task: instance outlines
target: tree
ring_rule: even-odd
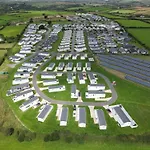
[[[18,140],[19,142],[23,142],[25,140],[25,136],[24,132],[20,132],[22,133],[19,133]]]
[[[45,29],[45,26],[44,25],[40,25],[39,28],[39,30],[41,30]]]
[[[50,25],[52,24],[52,21],[50,20],[46,22]]]
[[[52,141],[56,141],[60,139],[60,135],[58,131],[54,131],[54,132],[50,134],[49,140]]]
[[[66,135],[65,140],[67,143],[71,143],[73,141],[73,137],[71,136],[67,136]]]
[[[30,18],[29,23],[33,23],[33,18]]]

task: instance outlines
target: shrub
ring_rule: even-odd
[[[46,136],[45,134],[44,141],[44,142],[48,142],[50,139],[50,135],[48,133]]]
[[[5,135],[7,136],[11,136],[14,132],[14,128],[7,128],[5,131]]]
[[[22,133],[19,133],[18,140],[19,142],[23,142],[25,140],[25,136],[24,132],[20,132]]]
[[[52,141],[56,141],[60,139],[60,133],[58,131],[54,131],[54,132],[50,134],[50,136],[49,140]]]
[[[66,135],[65,140],[67,143],[71,143],[73,141],[73,137],[71,136],[67,136]]]

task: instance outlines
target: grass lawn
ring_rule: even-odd
[[[114,13],[125,14],[131,14],[136,12],[136,10],[130,9],[116,9],[118,10],[114,10],[110,11],[110,13]]]
[[[5,136],[0,133],[0,146],[1,150],[5,150],[7,147],[7,150],[14,150],[18,149],[27,150],[38,150],[40,149],[45,150],[49,150],[50,148],[53,150],[60,150],[58,149],[65,150],[77,150],[75,149],[81,150],[85,150],[83,149],[90,150],[92,149],[97,150],[103,149],[106,150],[125,150],[129,149],[130,150],[147,150],[149,149],[149,145],[147,144],[136,143],[132,143],[126,142],[126,143],[114,141],[104,140],[101,138],[97,139],[99,138],[89,140],[86,142],[82,144],[79,144],[75,141],[69,144],[65,142],[63,140],[52,142],[45,142],[41,139],[42,137],[40,136],[36,137],[38,138],[30,142],[25,142],[19,143],[14,136],[8,137]]]
[[[146,46],[150,48],[149,36],[150,34],[150,29],[127,29],[127,31],[131,34],[137,39],[140,41],[142,41],[140,42],[146,45]]]
[[[7,52],[7,50],[0,50],[0,61],[1,61]]]
[[[150,27],[150,24],[148,23],[143,22],[139,20],[116,20],[118,23],[125,27]]]
[[[3,43],[5,44],[0,44],[0,49],[8,49],[12,48],[15,43]]]
[[[6,37],[13,37],[11,36],[15,37],[22,32],[25,27],[25,25],[21,25],[17,26],[6,26],[4,29],[0,30],[0,34],[3,34],[5,38]]]

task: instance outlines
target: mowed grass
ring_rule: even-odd
[[[148,47],[150,48],[149,36],[150,34],[150,29],[127,29],[127,31],[131,34],[142,43]]]
[[[150,24],[148,23],[143,22],[139,20],[130,20],[126,19],[128,20],[116,20],[118,23],[125,27],[150,27]]]
[[[0,44],[0,49],[8,49],[12,48],[15,43],[4,43]]]
[[[20,34],[23,30],[25,27],[25,25],[20,25],[18,26],[6,26],[4,29],[0,30],[0,34],[3,34],[5,38],[6,37],[13,37],[11,36],[16,37],[17,35],[21,35]]]
[[[2,60],[7,52],[7,50],[0,50],[0,62]]]
[[[92,150],[90,149],[97,150],[103,149],[106,150],[125,150],[129,149],[130,150],[147,150],[149,149],[149,145],[148,144],[136,143],[131,143],[127,142],[123,143],[114,141],[104,140],[101,138],[94,138],[82,144],[80,144],[75,141],[72,141],[74,142],[68,144],[62,140],[53,142],[45,142],[42,140],[40,139],[43,137],[39,136],[34,140],[29,142],[23,142],[21,143],[17,141],[15,136],[7,137],[3,135],[0,132],[0,146],[1,150],[6,150],[4,149],[10,150],[14,150],[18,149],[25,150],[40,150],[38,149],[47,150],[51,149],[54,150],[77,150],[75,149],[82,150]]]

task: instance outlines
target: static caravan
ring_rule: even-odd
[[[50,93],[55,92],[59,92],[67,90],[66,89],[64,85],[60,85],[56,86],[50,86],[49,85],[48,90]]]
[[[86,66],[86,70],[89,71],[91,70],[91,63],[89,62],[87,62],[85,68]]]
[[[17,86],[12,86],[11,88],[7,93],[7,95],[13,94],[21,91],[26,89],[30,87],[29,84],[30,83],[23,83],[25,84],[15,85]]]
[[[30,82],[29,81],[29,79],[23,78],[17,78],[12,81],[12,85],[22,84]]]
[[[55,79],[56,77],[56,73],[52,72],[42,72],[41,75],[41,79]]]
[[[19,107],[23,112],[34,106],[38,104],[39,100],[40,99],[36,96],[34,97],[33,97],[30,99],[26,101]]]
[[[89,92],[90,91],[100,91],[98,90],[103,91],[105,90],[105,85],[103,84],[90,84],[90,86],[89,84],[87,88]]]
[[[68,108],[67,107],[63,107],[61,112],[60,121],[60,126],[67,126],[68,116]]]
[[[62,55],[61,54],[57,54],[56,59],[56,60],[60,60],[62,57]]]
[[[64,68],[65,67],[65,63],[64,62],[60,62],[57,69],[60,71],[62,71]]]
[[[27,63],[23,63],[22,66],[30,67],[35,68],[36,67],[36,63],[34,63],[28,62],[29,63],[25,62]]]
[[[84,81],[83,73],[79,73],[78,75],[79,83],[81,84],[85,84],[85,79]]]
[[[13,97],[13,101],[16,102],[23,100],[27,100],[28,98],[34,94],[32,90],[28,89],[28,90],[18,93]]]
[[[30,73],[28,72],[16,72],[14,76],[16,78],[29,78],[30,77]]]
[[[43,80],[43,86],[52,85],[54,85],[59,84],[59,80],[57,79],[53,79],[49,80]]]
[[[97,109],[96,108],[95,113],[96,119],[99,126],[99,129],[102,130],[106,130],[107,129],[107,125],[104,114],[103,110]]]
[[[79,61],[76,65],[77,70],[80,71],[82,70],[82,63],[80,62]]]
[[[33,70],[33,68],[31,67],[27,67],[23,66],[21,67],[16,71],[21,72],[32,72]]]
[[[67,72],[67,81],[70,85],[70,83],[74,83],[74,80],[73,75],[70,71],[68,74]]]
[[[46,121],[45,120],[48,116],[51,111],[52,111],[53,107],[52,105],[45,105],[45,106],[42,110],[42,112],[41,110],[37,117],[38,121],[42,122]]]
[[[78,93],[76,85],[72,85],[71,88],[71,98],[78,98]]]
[[[21,58],[25,58],[26,56],[26,54],[18,53],[17,53],[14,55]]]
[[[73,64],[74,63],[70,62],[66,65],[66,69],[69,71],[71,71],[73,68]]]
[[[54,69],[55,65],[55,63],[50,63],[50,65],[46,68],[51,71],[52,70]]]
[[[72,56],[72,60],[77,60],[78,54],[73,54]]]
[[[105,92],[101,91],[89,91],[85,93],[85,97],[88,98],[92,98],[96,99],[101,98],[105,98],[106,96]]]
[[[92,72],[91,72],[87,74],[89,75],[88,76],[91,84],[97,84],[97,80]]]
[[[81,127],[86,127],[86,109],[81,107],[79,107],[78,110],[78,116],[79,114],[78,119],[78,126]]]
[[[132,128],[136,128],[138,126],[128,113],[122,105],[113,105],[115,106],[110,106],[109,108],[111,112],[111,114],[118,123],[119,126],[124,127],[130,126]]]

